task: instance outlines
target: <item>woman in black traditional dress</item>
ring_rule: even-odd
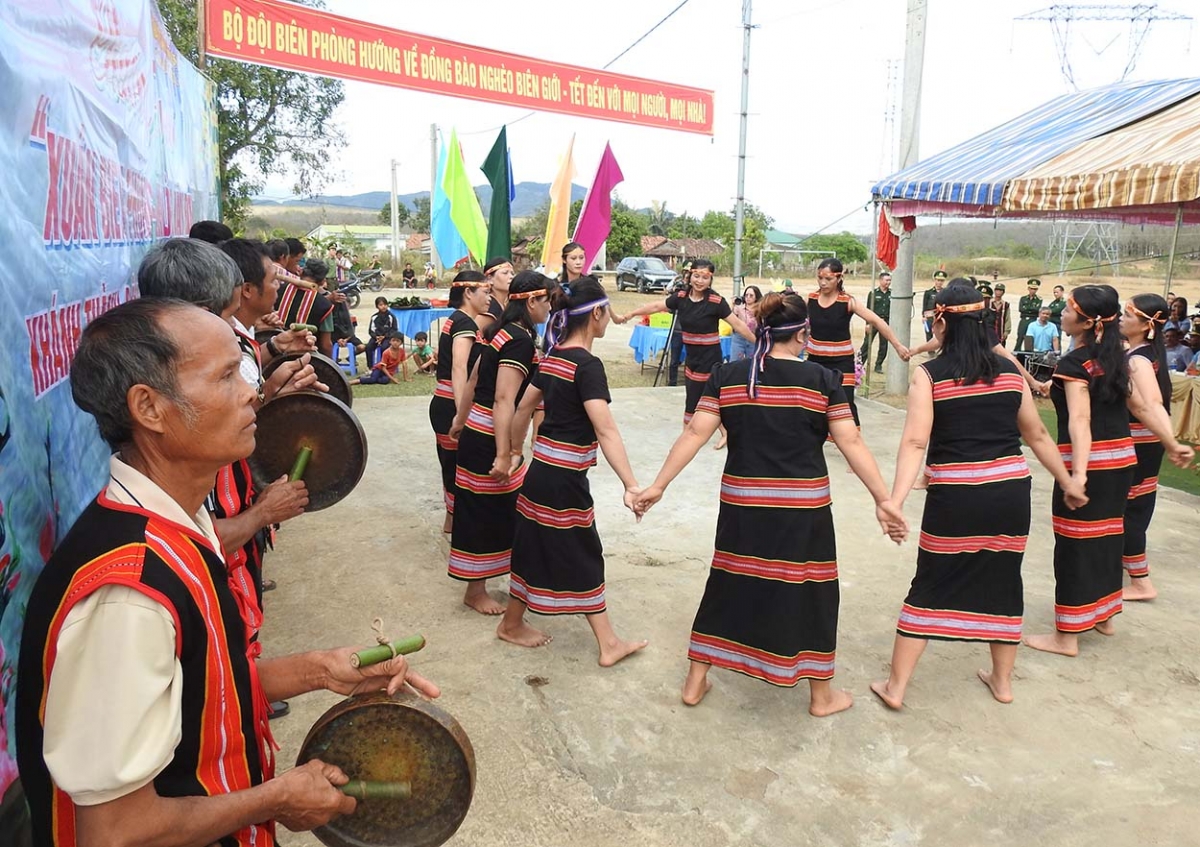
[[[1021,567],[1029,530],[1031,478],[1021,447],[1022,437],[1063,490],[1067,504],[1075,508],[1086,502],[1081,482],[1070,477],[1055,444],[1040,419],[1030,389],[1014,364],[996,353],[984,327],[985,301],[973,287],[950,285],[937,294],[932,329],[942,348],[941,355],[917,368],[912,377],[891,500],[901,507],[923,470],[928,482],[917,557],[917,569],[897,624],[889,679],[871,683],[871,689],[889,708],[901,709],[907,685],[929,639],[990,643],[992,670],[977,672],[998,702],[1012,702],[1011,676],[1021,635],[1023,604]]]
[[[893,346],[902,360],[909,361],[909,350],[901,343],[885,320],[844,292],[843,278],[844,266],[838,258],[831,257],[822,260],[817,269],[818,290],[810,294],[808,300],[809,323],[808,359],[836,372],[840,377],[855,425],[860,424],[855,398],[856,379],[855,348],[851,338],[850,325],[852,316],[857,315],[863,319]]]
[[[1131,414],[1130,429],[1137,459],[1133,481],[1128,493],[1125,522],[1123,565],[1131,583],[1123,590],[1123,600],[1143,601],[1155,599],[1157,591],[1150,579],[1146,548],[1147,531],[1155,509],[1159,470],[1166,451],[1163,443],[1144,425]],[[1160,405],[1169,417],[1172,391],[1162,333],[1169,312],[1165,298],[1155,294],[1139,294],[1128,301],[1119,320],[1119,328],[1128,345],[1127,357],[1130,369],[1130,379],[1148,403]],[[1179,444],[1167,444],[1177,453]]]
[[[1084,285],[1073,290],[1062,313],[1064,333],[1074,339],[1073,349],[1059,360],[1049,389],[1058,419],[1058,445],[1072,476],[1086,483],[1088,505],[1069,513],[1061,486],[1055,485],[1052,500],[1054,534],[1055,608],[1055,633],[1026,637],[1023,642],[1036,649],[1068,656],[1078,655],[1078,634],[1094,629],[1104,635],[1114,634],[1113,617],[1122,611],[1122,563],[1125,510],[1137,460],[1128,424],[1130,411],[1166,444],[1173,441],[1170,420],[1161,406],[1148,403],[1136,386],[1131,383],[1118,329],[1112,325],[1121,309],[1118,293],[1109,285]],[[1190,447],[1172,452],[1172,460],[1186,465],[1190,460]]]
[[[467,270],[459,273],[450,285],[449,305],[457,310],[443,322],[439,338],[435,390],[429,409],[429,416],[436,440],[446,513],[442,532],[451,533],[455,508],[454,483],[456,463],[457,433],[451,433],[458,403],[466,397],[469,373],[469,359],[477,334],[476,319],[487,310],[490,297],[483,275],[477,271]]]
[[[449,576],[467,582],[463,603],[484,615],[499,615],[505,609],[486,593],[486,580],[509,573],[517,494],[525,472],[509,473],[511,421],[516,408],[534,372],[537,356],[534,334],[537,325],[548,319],[553,281],[534,271],[524,271],[512,280],[506,309],[501,319],[481,333],[473,354],[469,409],[460,404],[453,429],[462,428],[457,451],[455,515],[448,566]]]
[[[810,680],[810,713],[820,718],[851,707],[850,693],[832,689],[839,600],[838,571],[829,479],[822,446],[830,436],[876,501],[876,519],[895,540],[908,532],[901,512],[889,500],[886,484],[852,420],[839,377],[825,367],[798,360],[807,342],[807,305],[799,296],[768,293],[758,309],[758,341],[753,359],[727,363],[709,380],[692,422],[674,445],[654,483],[639,494],[635,508],[640,514],[653,505],[723,421],[729,433],[729,451],[722,479],[715,548],[709,579],[694,623],[688,656],[692,664],[681,695],[685,704],[698,705],[711,686],[706,674],[714,664],[781,686],[793,687],[802,679]]]
[[[688,426],[710,375],[722,362],[723,358],[720,345],[719,322],[723,318],[734,331],[751,342],[755,342],[755,335],[732,311],[725,298],[711,289],[715,268],[712,262],[700,258],[692,263],[689,287],[676,293],[668,294],[665,300],[639,307],[624,315],[614,315],[613,320],[620,325],[634,317],[671,311],[676,313],[676,321],[681,332],[686,354],[685,363],[686,392],[685,396],[684,427]]]
[[[487,311],[481,316],[478,322],[481,330],[486,330],[492,322],[500,320],[507,305],[511,283],[515,275],[515,271],[510,259],[500,257],[491,259],[483,268],[484,279],[488,284],[491,297]]]
[[[514,455],[519,455],[533,410],[544,402],[545,417],[534,443],[533,458],[517,503],[517,523],[513,546],[509,605],[496,633],[501,639],[530,648],[549,643],[550,636],[525,622],[526,609],[542,615],[585,614],[598,644],[600,666],[610,666],[647,645],[645,641],[626,641],[617,636],[607,615],[603,550],[594,519],[594,507],[586,474],[601,450],[625,487],[625,504],[631,507],[637,486],[620,434],[608,406],[611,401],[602,361],[590,352],[595,339],[603,337],[610,319],[607,294],[596,279],[586,275],[565,286],[549,327],[552,343],[515,417],[513,428]]]

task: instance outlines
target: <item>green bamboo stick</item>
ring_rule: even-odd
[[[354,653],[351,657],[351,665],[355,668],[367,667],[390,659],[395,655],[407,655],[421,650],[426,644],[424,636],[419,634],[385,644],[365,648]]]
[[[304,446],[299,452],[289,475],[289,481],[295,482],[301,480],[303,477],[313,452],[312,447]]]
[[[296,331],[307,331],[316,334],[318,331],[318,326],[302,323],[293,323],[289,325],[289,329]]]
[[[341,793],[359,800],[409,799],[411,795],[411,782],[391,782],[360,780],[354,780],[340,787]]]

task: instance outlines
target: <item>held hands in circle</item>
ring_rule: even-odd
[[[1167,452],[1172,463],[1181,468],[1188,468],[1194,459],[1195,452],[1193,448],[1184,444],[1180,444],[1173,448],[1169,449]]]
[[[1078,477],[1071,475],[1069,486],[1063,486],[1064,503],[1069,509],[1074,510],[1082,507],[1088,503],[1089,499],[1086,493],[1086,477]]]
[[[907,538],[909,531],[909,526],[901,508],[890,500],[884,500],[877,503],[875,509],[876,517],[885,535],[898,545]]]

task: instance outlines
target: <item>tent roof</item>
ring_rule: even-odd
[[[953,204],[950,214],[1004,213],[982,208],[1000,206],[1007,183],[1092,140],[1149,116],[1200,93],[1200,79],[1177,80],[1119,84],[1059,97],[998,127],[882,180],[871,189],[877,200],[914,200],[915,212],[935,212],[925,204]]]
[[[1086,142],[1028,171],[1007,184],[1002,203],[1004,213],[1046,212],[1051,213],[1186,203],[1200,199],[1200,97],[1199,93],[1137,122]]]

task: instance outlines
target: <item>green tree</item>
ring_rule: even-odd
[[[423,195],[414,200],[415,211],[409,216],[408,220],[414,232],[417,233],[427,234],[430,232],[431,222],[430,199],[428,195]]]
[[[538,239],[544,237],[548,223],[549,216],[550,202],[548,198],[534,210],[532,215],[514,223],[512,230],[512,238],[515,243],[523,238]]]
[[[571,234],[573,234],[583,207],[583,200],[577,200],[571,203],[569,214],[568,227],[567,229],[569,238]]]
[[[391,222],[391,205],[390,200],[384,203],[379,213],[378,217],[381,224],[390,226]],[[407,206],[402,202],[397,202],[397,216],[401,227],[409,220],[410,212]]]
[[[667,237],[669,232],[669,226],[675,215],[667,211],[667,201],[651,201],[648,225],[648,234]]]
[[[677,216],[674,216],[670,222],[666,235],[670,238],[696,238],[703,237],[701,233],[700,221],[685,212]]]
[[[857,236],[849,232],[844,231],[836,234],[823,234],[815,235],[803,240],[801,249],[833,251],[844,263],[865,262],[869,257],[869,253],[867,248]]]
[[[609,262],[616,262],[626,257],[641,255],[641,236],[648,234],[648,223],[646,217],[627,208],[617,208],[613,206],[610,233],[607,242],[607,256]]]
[[[222,218],[237,231],[246,221],[251,196],[261,191],[266,176],[290,173],[297,174],[293,190],[298,196],[315,194],[326,182],[332,154],[346,143],[331,118],[345,96],[342,82],[332,79],[212,58],[203,71],[215,82],[218,117],[218,172]],[[164,24],[175,46],[193,63],[198,65],[197,3],[192,0],[157,0]],[[319,0],[299,0],[307,5],[320,6]]]

